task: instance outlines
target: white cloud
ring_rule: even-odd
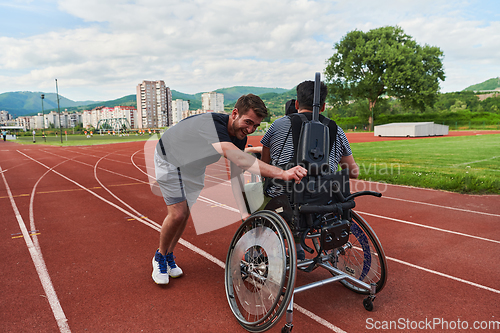
[[[315,71],[324,71],[326,61],[333,53],[333,45],[350,31],[356,29],[364,31],[386,25],[399,25],[419,43],[439,46],[444,52],[447,79],[442,85],[444,91],[460,90],[469,85],[500,75],[500,70],[496,62],[500,55],[500,21],[489,22],[480,18],[472,20],[465,17],[470,4],[465,1],[424,0],[420,1],[353,1],[261,0],[246,1],[164,0],[65,0],[58,3],[58,9],[84,22],[85,26],[73,26],[27,37],[0,37],[0,91],[53,89],[57,77],[63,95],[72,99],[112,99],[135,93],[135,86],[143,80],[162,79],[173,89],[189,93],[199,92],[237,85],[249,85],[291,88],[304,79],[312,79]]]

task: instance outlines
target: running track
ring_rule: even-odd
[[[207,185],[193,211],[196,227],[230,225],[198,236],[193,223],[189,224],[175,253],[186,275],[161,288],[151,280],[151,260],[158,243],[158,230],[167,211],[162,198],[152,194],[145,171],[144,143],[128,143],[88,147],[54,147],[38,145],[25,146],[1,141],[0,146],[0,264],[0,332],[243,332],[231,313],[225,297],[223,268],[229,243],[238,225],[238,215],[234,210],[224,160],[208,168]],[[436,324],[434,331],[444,331],[442,321],[447,321],[449,326],[479,323],[500,320],[500,208],[498,196],[471,196],[431,190],[356,181],[350,185],[357,190],[368,189],[383,191],[383,198],[358,198],[356,210],[373,226],[385,249],[389,268],[388,284],[375,301],[375,311],[367,312],[362,305],[363,296],[352,293],[338,283],[321,287],[295,295],[294,332],[371,332],[377,322],[394,321],[416,325],[427,320]],[[297,285],[316,280],[328,273],[319,269],[311,273],[298,272]],[[350,133],[350,142],[357,142],[375,138]],[[424,329],[398,329],[393,331],[431,331],[429,323]],[[284,317],[270,332],[279,332],[285,321]]]

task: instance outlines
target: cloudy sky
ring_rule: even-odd
[[[315,1],[299,0],[86,0],[0,0],[0,93],[12,91],[32,91],[55,92],[55,79],[58,80],[60,94],[73,100],[109,100],[135,93],[135,86],[143,80],[164,80],[172,89],[186,93],[198,93],[238,85],[291,88],[301,81],[314,78],[314,72],[323,72],[326,60],[333,54],[333,45],[354,29],[365,31],[387,25],[399,25],[420,44],[439,46],[444,53],[445,81],[441,83],[441,92],[459,91],[466,87],[500,75],[500,2],[496,0],[355,0],[319,0]]]

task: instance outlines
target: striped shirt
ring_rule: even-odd
[[[292,160],[294,153],[293,141],[291,127],[291,121],[289,117],[285,116],[274,121],[266,133],[261,140],[261,143],[266,147],[270,149],[271,164],[276,166],[287,164]],[[332,172],[336,171],[342,157],[352,155],[352,152],[346,136],[343,130],[337,125],[337,136],[329,155],[329,160],[330,168]],[[281,194],[274,185],[266,192],[269,196],[274,197]]]

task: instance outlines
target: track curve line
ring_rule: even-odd
[[[27,247],[44,290],[55,318],[58,326],[61,333],[71,333],[64,311],[61,306],[53,285],[49,274],[41,253],[34,244],[29,234],[23,219],[18,209],[9,186],[5,177],[4,173],[1,172],[1,166],[0,168],[0,172],[2,176],[6,190],[24,239]]]

